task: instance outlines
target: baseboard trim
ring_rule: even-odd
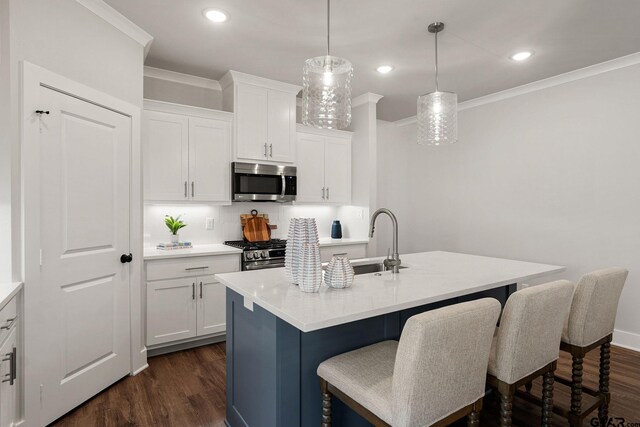
[[[143,366],[134,371],[131,375],[131,376],[135,376],[137,375],[149,367],[149,365],[148,364],[144,364]]]
[[[163,344],[158,347],[146,349],[148,357],[152,357],[165,354],[189,349],[221,342],[226,340],[226,333],[221,335],[192,339],[185,341],[175,343]]]
[[[633,333],[616,329],[614,332],[612,344],[621,347],[635,351],[640,352],[640,334]]]

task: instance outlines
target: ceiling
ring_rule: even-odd
[[[440,89],[458,92],[460,102],[640,51],[640,2],[636,0],[446,0],[333,0],[332,5],[332,54],[350,59],[354,66],[353,97],[368,92],[384,95],[378,106],[378,117],[385,120],[395,120],[415,115],[417,95],[433,91],[433,37],[425,28],[436,19],[445,22],[446,28],[439,37]],[[317,0],[105,0],[112,6],[154,37],[146,65],[218,80],[229,69],[301,85],[303,61],[308,58],[325,54],[326,48],[326,1]],[[203,18],[202,11],[207,8],[218,8],[227,11],[231,19],[224,24],[214,24]],[[536,52],[528,62],[516,63],[508,58],[512,53],[528,49]],[[378,74],[374,69],[382,63],[395,65],[395,70],[387,75]]]

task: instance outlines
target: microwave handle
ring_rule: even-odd
[[[282,187],[281,196],[284,197],[286,193],[286,179],[284,173],[282,176],[281,174],[282,183]]]

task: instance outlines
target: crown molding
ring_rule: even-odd
[[[225,89],[233,83],[242,83],[249,84],[271,88],[272,89],[295,94],[296,95],[302,90],[302,86],[287,83],[269,79],[248,74],[232,70],[229,70],[220,80],[221,89]]]
[[[184,84],[203,88],[213,90],[221,91],[222,89],[220,83],[216,80],[181,73],[147,66],[144,66],[144,76],[147,77],[159,79],[176,83]]]
[[[152,43],[153,37],[116,10],[107,4],[102,0],[75,0],[80,4],[111,25],[140,44],[144,49],[144,57],[146,58]]]
[[[381,98],[383,98],[383,95],[375,94],[376,93],[367,92],[357,97],[352,99],[352,107],[356,107],[368,103],[378,104],[377,103]]]
[[[458,111],[460,111],[499,101],[557,86],[627,67],[640,64],[640,52],[607,61],[537,81],[498,92],[477,98],[462,102],[458,104]],[[406,126],[417,122],[416,116],[405,118],[392,122],[398,126]]]

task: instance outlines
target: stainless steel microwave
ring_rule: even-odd
[[[233,201],[259,201],[288,202],[295,201],[297,192],[297,186],[296,167],[276,165],[232,162],[232,189]]]

